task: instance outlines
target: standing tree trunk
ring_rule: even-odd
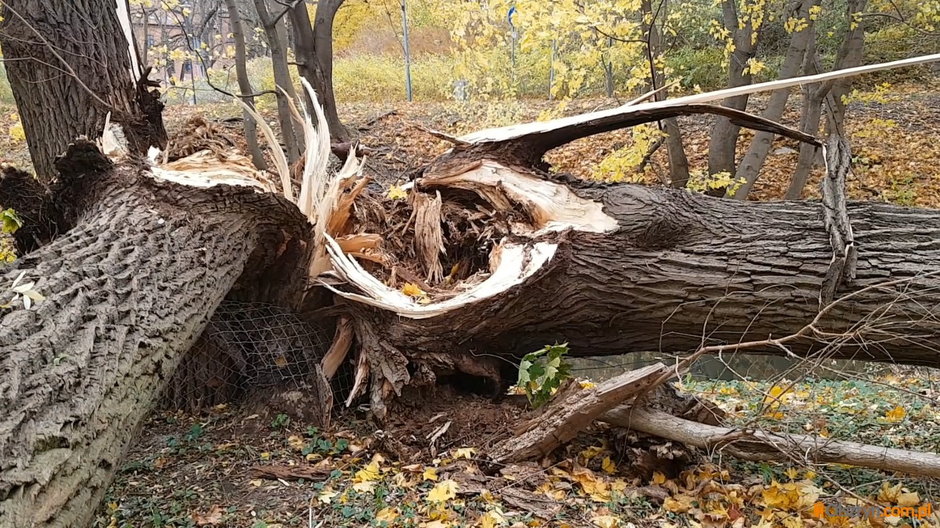
[[[734,48],[729,58],[728,71],[728,89],[751,84],[753,75],[744,72],[749,60],[755,56],[757,39],[754,31],[760,31],[753,27],[752,17],[748,16],[741,27],[734,0],[722,0],[722,14],[724,26],[733,37]],[[724,172],[734,175],[736,169],[735,152],[740,127],[726,118],[718,117],[711,130],[708,158],[709,174]],[[722,104],[729,108],[742,111],[747,107],[748,95],[727,98]]]
[[[3,3],[0,42],[11,87],[23,125],[35,171],[38,177],[48,182],[55,174],[54,161],[76,137],[100,138],[108,113],[113,121],[122,125],[130,148],[137,153],[145,153],[150,146],[166,147],[166,135],[161,114],[163,106],[156,91],[148,91],[149,83],[127,36],[131,21],[123,0],[82,0],[50,2],[43,0],[9,0]],[[117,7],[123,4],[122,14],[125,20],[120,20]]]
[[[681,131],[676,117],[672,117],[661,121],[661,127],[666,135],[665,140],[669,159],[670,181],[671,186],[677,188],[685,188],[689,179],[689,163],[685,153]],[[661,69],[656,66],[657,60],[662,53],[662,34],[657,22],[660,12],[654,12],[651,0],[644,0],[642,8],[644,15],[644,21],[649,20],[645,29],[647,36],[647,48],[651,79],[652,90],[656,90],[665,83],[665,76]],[[666,91],[656,93],[655,100],[661,101],[667,97]]]
[[[807,56],[808,50],[812,49],[811,53],[815,55],[815,47],[810,45],[815,41],[815,22],[811,14],[811,9],[819,4],[819,0],[795,0],[789,7],[787,16],[804,21],[806,25],[792,34],[789,46],[780,73],[780,79],[794,77],[799,74]],[[752,140],[748,149],[737,168],[736,176],[744,179],[744,183],[733,193],[732,197],[745,200],[758,178],[761,169],[771,149],[775,135],[767,132],[757,132]],[[786,108],[790,93],[789,88],[773,92],[767,107],[762,116],[777,122],[782,117]]]
[[[846,19],[849,29],[838,52],[833,69],[849,68],[861,65],[864,55],[864,46],[865,30],[863,21],[858,15],[866,9],[868,0],[850,0],[847,6]],[[845,78],[834,81],[832,88],[830,101],[831,111],[830,132],[838,132],[842,130],[845,114],[845,104],[843,99],[851,90],[853,78]]]
[[[32,289],[46,298],[30,309],[7,288],[1,295],[0,338],[0,438],[0,524],[13,527],[86,527],[139,425],[185,353],[195,341],[216,307],[241,277],[251,287],[264,282],[261,274],[278,256],[285,239],[303,236],[305,220],[294,205],[274,195],[255,192],[252,187],[190,187],[158,180],[132,165],[113,168],[92,143],[72,145],[60,163],[59,191],[50,200],[62,225],[77,222],[66,234],[3,270],[0,280],[6,286],[22,275],[21,283],[36,281]],[[14,180],[30,176],[8,171],[0,182],[0,201]]]
[[[345,0],[322,0],[316,3],[315,24],[311,25],[306,3],[300,2],[293,6],[289,14],[294,35],[298,73],[309,82],[316,92],[323,107],[333,142],[340,143],[349,141],[349,132],[339,119],[333,88],[332,74],[333,64],[333,25],[336,12]]]
[[[827,125],[830,132],[844,135],[843,126],[845,111],[844,96],[848,94],[851,88],[852,79],[848,78],[825,83],[804,87],[803,114],[801,118],[801,130],[811,134],[817,134],[823,110],[822,105],[826,102],[829,118]],[[833,70],[859,66],[863,60],[864,42],[864,29],[862,20],[857,19],[856,14],[861,12],[867,7],[867,0],[849,0],[846,9],[846,22],[849,28],[837,55]],[[799,199],[808,180],[819,154],[814,147],[805,144],[801,146],[798,162],[786,193],[786,199]],[[815,50],[804,69],[806,74],[819,72],[818,62]]]
[[[276,96],[278,112],[278,119],[281,127],[283,140],[288,159],[292,165],[300,158],[303,143],[302,132],[295,125],[290,106],[290,99],[297,100],[287,60],[287,34],[283,18],[275,19],[268,10],[265,0],[254,0],[258,15],[265,33],[271,54],[274,79],[277,91]]]
[[[149,42],[150,20],[151,11],[144,4],[140,4],[142,21],[142,33],[138,48],[141,59],[141,64],[146,65],[149,63]]]
[[[236,0],[225,0],[234,41],[235,45],[235,64],[237,81],[242,98],[246,105],[253,109],[255,104],[253,95],[254,91],[247,70],[247,54],[244,28]],[[251,114],[247,111],[243,111],[243,119],[248,149],[255,167],[261,170],[265,170],[267,165],[259,144],[257,130],[257,124]]]

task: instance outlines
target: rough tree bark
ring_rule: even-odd
[[[289,15],[293,30],[298,73],[309,82],[316,92],[323,107],[334,143],[349,142],[349,132],[342,123],[338,115],[332,80],[333,60],[333,25],[336,13],[345,0],[322,0],[317,2],[314,25],[310,21],[306,3],[301,1],[292,7]]]
[[[304,236],[305,220],[294,205],[281,198],[246,187],[221,186],[197,188],[156,180],[134,164],[115,167],[90,143],[79,143],[58,163],[62,175],[52,200],[61,225],[76,224],[65,235],[19,260],[0,274],[2,313],[0,324],[0,412],[0,517],[2,526],[87,526],[139,424],[169,378],[182,354],[193,344],[221,299],[242,279],[253,287],[265,280],[262,274],[279,256],[287,239]],[[32,289],[46,298],[29,310],[13,296],[8,286],[22,274],[21,282],[36,281]],[[7,170],[0,186],[2,201],[10,183],[30,176]]]
[[[385,399],[409,386],[456,373],[492,379],[497,384],[514,376],[515,358],[553,342],[568,342],[574,355],[608,355],[647,351],[684,354],[709,344],[767,340],[798,333],[828,306],[824,317],[798,339],[748,349],[753,352],[821,358],[844,358],[938,366],[940,355],[935,347],[940,321],[932,309],[940,300],[940,279],[935,271],[940,263],[940,213],[873,203],[852,203],[847,206],[806,202],[748,203],[637,185],[592,183],[551,176],[529,167],[547,150],[576,137],[614,128],[615,117],[606,116],[575,122],[565,119],[528,134],[520,127],[503,129],[512,139],[488,140],[490,131],[460,138],[464,142],[426,169],[414,185],[416,192],[427,196],[414,204],[442,201],[441,211],[464,207],[495,219],[508,217],[508,229],[492,233],[500,221],[493,220],[480,243],[489,251],[489,263],[478,278],[437,302],[418,303],[385,286],[365,281],[354,265],[335,260],[339,275],[354,287],[337,289],[353,322],[371,377],[371,411],[382,416]],[[444,247],[438,270],[456,267],[452,248]],[[857,258],[853,276],[842,264]],[[845,168],[849,154],[841,148],[837,153]],[[454,218],[440,218],[441,225],[453,225]],[[834,220],[830,212],[842,209],[842,217]],[[418,225],[423,214],[415,204]]]
[[[101,134],[109,112],[113,122],[122,124],[131,150],[144,154],[151,145],[165,147],[166,139],[161,113],[163,105],[146,77],[149,70],[142,69],[117,12],[117,6],[126,4],[112,0],[85,0],[48,2],[43,0],[10,0],[3,3],[0,42],[11,86],[23,125],[36,174],[47,181],[55,175],[54,161],[76,137],[98,138]]]
[[[570,189],[574,195],[597,205],[616,223],[612,231],[600,234],[573,229],[543,239],[557,245],[553,258],[534,275],[511,291],[428,319],[349,305],[356,319],[378,327],[383,342],[369,356],[385,364],[397,359],[392,350],[406,351],[409,359],[446,365],[467,359],[484,371],[485,357],[475,358],[475,351],[508,356],[529,352],[553,342],[568,342],[575,355],[608,355],[642,351],[689,352],[704,343],[722,343],[788,335],[810,322],[820,310],[819,296],[833,256],[829,236],[823,224],[823,206],[814,202],[743,203],[636,185],[592,185],[575,181],[557,181],[555,190]],[[824,322],[826,332],[844,332],[859,324],[871,323],[869,342],[860,334],[837,349],[825,350],[826,336],[820,334],[789,347],[800,356],[824,350],[828,356],[940,367],[940,357],[934,344],[940,325],[932,309],[940,300],[940,277],[928,274],[940,266],[940,213],[872,203],[851,203],[849,208],[859,252],[856,282],[839,290],[840,294],[903,278],[905,282],[867,291],[841,303]],[[418,181],[418,189],[442,192],[443,198],[462,196],[457,178],[431,177]],[[784,350],[768,345],[762,352],[780,355]],[[486,171],[510,172],[486,163]],[[520,196],[511,202],[525,208]]]

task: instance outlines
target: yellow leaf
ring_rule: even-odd
[[[480,524],[482,528],[494,528],[505,523],[506,521],[505,517],[498,510],[495,510],[484,513],[480,519]]]
[[[897,502],[898,506],[907,507],[911,507],[919,505],[921,501],[917,492],[910,492],[908,493],[903,493],[899,494],[897,498]]]
[[[605,457],[602,462],[602,467],[603,471],[609,474],[614,474],[616,471],[616,465],[609,457]]]
[[[438,476],[435,468],[429,468],[424,469],[423,476],[423,481],[438,481]]]
[[[668,497],[664,500],[663,507],[665,510],[675,513],[684,513],[689,511],[692,506],[692,498],[686,495],[680,494],[673,497]]]
[[[877,496],[879,501],[895,503],[901,493],[902,487],[901,483],[896,484],[895,486],[891,486],[886,482],[884,482]]]
[[[581,388],[586,390],[595,388],[596,384],[590,381],[585,380],[581,380],[580,379],[579,384]]]
[[[614,516],[610,515],[600,515],[592,518],[592,523],[599,528],[616,528],[620,526],[618,518]]]
[[[380,477],[380,470],[378,461],[373,460],[373,461],[355,474],[354,477],[354,482],[372,482],[378,480]]]
[[[571,478],[580,484],[584,492],[588,495],[596,502],[606,502],[610,500],[611,496],[609,485],[604,480],[596,478],[593,472],[585,468],[579,468],[572,473]]]
[[[306,445],[305,441],[301,437],[294,435],[290,435],[287,440],[289,446],[293,449],[297,451],[302,451]]]
[[[412,283],[406,283],[401,290],[402,293],[410,297],[423,297],[427,295],[421,288],[416,285]]]
[[[885,420],[890,423],[896,423],[902,421],[905,417],[907,413],[905,409],[901,406],[897,406],[893,409],[888,411],[885,415]]]
[[[798,470],[794,468],[790,468],[785,471],[785,473],[790,480],[796,480],[799,474]]]
[[[379,521],[383,521],[390,524],[394,522],[397,518],[398,514],[394,507],[387,507],[376,513],[375,519]]]
[[[666,478],[664,474],[660,472],[654,472],[652,480],[653,485],[654,484],[659,485],[663,484],[666,480]]]
[[[604,452],[604,448],[600,446],[591,446],[581,451],[579,454],[582,457],[586,460],[589,460],[597,456],[601,453]]]
[[[361,493],[369,493],[373,492],[376,486],[376,482],[372,481],[366,481],[353,484],[353,489]]]
[[[436,485],[430,491],[427,496],[427,500],[430,502],[441,503],[445,502],[456,497],[457,483],[452,480],[444,480]]]
[[[406,191],[400,186],[395,185],[390,187],[386,195],[387,198],[392,199],[406,199],[408,195],[407,191]]]
[[[24,129],[21,122],[17,117],[17,121],[9,127],[8,131],[9,135],[14,142],[23,142],[26,138]]]
[[[460,459],[462,458],[467,459],[471,459],[475,452],[475,448],[460,448],[455,450],[454,455],[454,459]]]

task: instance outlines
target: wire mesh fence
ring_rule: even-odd
[[[198,341],[182,360],[161,399],[164,408],[196,410],[224,403],[234,402],[253,393],[270,389],[281,390],[316,390],[315,378],[319,363],[329,347],[332,335],[326,328],[311,324],[289,310],[267,303],[227,301],[221,303]],[[341,369],[331,382],[336,401],[340,401],[351,385],[348,375]]]

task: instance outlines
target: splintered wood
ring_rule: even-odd
[[[573,439],[605,412],[650,388],[655,381],[670,371],[664,364],[658,363],[639,369],[627,372],[592,387],[583,387],[577,382],[573,381],[559,391],[544,412],[522,425],[515,435],[496,447],[491,457],[498,462],[516,462],[543,457],[561,445]]]

